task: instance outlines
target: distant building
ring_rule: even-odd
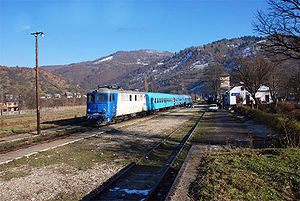
[[[273,101],[271,97],[271,95],[270,88],[266,86],[263,85],[261,86],[260,87],[255,95],[255,97],[260,103],[265,104],[272,103]]]
[[[225,73],[221,75],[220,78],[220,82],[221,80],[220,85],[220,89],[227,89],[227,91],[230,87],[230,75],[227,73]]]
[[[255,102],[253,98],[250,93],[246,90],[245,86],[241,85],[240,86],[236,86],[232,88],[223,94],[223,101],[225,105],[232,105],[241,104],[245,105],[251,104],[251,100],[254,104]],[[273,102],[271,98],[271,95],[269,87],[262,85],[258,90],[255,95],[255,98],[260,102],[258,103],[263,103],[268,104]]]
[[[4,102],[10,102],[14,100],[14,96],[11,94],[5,94],[4,97]]]
[[[74,93],[74,98],[81,98],[82,97],[80,93],[78,92],[76,93]]]
[[[252,100],[253,102],[254,100],[251,96],[251,95],[245,88],[245,86],[236,86],[225,92],[225,94],[223,96],[223,101],[225,105],[229,105],[244,104],[250,104]]]
[[[221,93],[219,93],[222,97],[222,93],[223,95],[226,91],[230,90],[230,75],[227,73],[223,73],[220,77],[220,90],[219,92]],[[220,97],[221,96],[217,97],[220,98]]]
[[[51,99],[52,97],[52,95],[50,94],[45,94],[46,99]]]
[[[67,92],[64,94],[66,98],[73,98],[73,94],[71,92]]]
[[[61,96],[60,94],[54,94],[54,98],[58,99],[62,97]]]
[[[6,102],[4,103],[0,103],[0,106],[1,114],[4,112],[17,111],[19,110],[18,103],[16,102]]]

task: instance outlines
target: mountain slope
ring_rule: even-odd
[[[144,66],[154,63],[158,60],[169,57],[174,54],[165,51],[145,50],[140,50],[138,51],[120,51],[108,56],[97,59],[97,60],[72,64],[68,65],[50,66],[43,66],[42,68],[54,73],[60,75],[64,78],[72,81],[86,87],[88,89],[93,88],[98,86],[96,85],[104,85],[108,83],[112,80],[136,70]]]
[[[30,96],[34,95],[35,85],[35,69],[31,68],[17,67],[10,67],[0,66],[0,85],[2,88],[2,94],[11,94],[15,96],[19,96],[20,95],[25,96],[25,94]],[[84,89],[75,84],[71,84],[70,82],[63,79],[62,77],[42,69],[39,69],[39,80],[40,94],[50,94],[70,92],[79,92],[84,93],[85,91]]]
[[[259,44],[263,39],[258,37],[245,37],[230,39],[225,39],[201,46],[187,48],[177,53],[164,52],[152,50],[143,50],[126,52],[120,51],[108,56],[92,61],[71,64],[58,66],[44,66],[43,68],[52,72],[60,75],[64,78],[81,85],[89,89],[97,87],[97,85],[111,85],[115,84],[120,86],[125,89],[137,89],[144,90],[143,78],[145,74],[148,79],[149,88],[151,89],[150,78],[153,77],[154,90],[158,92],[186,93],[197,92],[201,92],[200,86],[203,82],[203,73],[207,66],[213,63],[217,63],[226,67],[231,65],[234,57],[242,55],[247,56],[255,55],[260,51]]]
[[[144,74],[147,74],[149,86],[150,84],[150,77],[153,77],[154,87],[155,91],[163,92],[186,93],[195,92],[197,86],[201,85],[204,69],[211,63],[218,63],[228,68],[232,62],[234,57],[241,55],[247,56],[256,54],[259,50],[259,42],[263,39],[256,37],[241,37],[243,38],[225,39],[202,46],[186,48],[178,53],[176,53],[168,58],[161,60],[154,64],[144,66],[129,73],[121,76],[116,79],[109,82],[109,84],[117,84],[124,88],[136,89],[135,88],[143,90],[143,80]]]

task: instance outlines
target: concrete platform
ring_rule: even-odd
[[[192,200],[189,196],[189,189],[192,182],[194,182],[198,173],[198,168],[199,168],[203,153],[206,152],[215,152],[224,151],[227,149],[223,146],[215,145],[193,145],[190,150],[172,186],[165,200],[168,201],[181,201],[186,200],[184,201]]]

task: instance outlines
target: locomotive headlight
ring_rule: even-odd
[[[88,112],[90,112],[90,109],[88,109]]]

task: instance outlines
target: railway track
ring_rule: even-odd
[[[86,123],[88,122],[81,122],[71,125],[59,126],[59,127],[47,129],[42,131],[43,135],[37,135],[33,133],[29,133],[23,135],[23,137],[20,133],[17,138],[13,138],[13,135],[10,135],[11,139],[6,137],[2,138],[0,138],[0,154],[3,154],[20,149],[26,148],[40,143],[45,143],[60,139],[70,137],[68,136],[83,132],[97,130],[101,128],[103,131],[107,131],[107,125],[103,126],[96,126],[98,127],[90,126]],[[163,115],[164,113],[155,115],[151,116],[148,116],[148,118],[153,118],[157,116]],[[137,118],[137,116],[130,118],[133,119]],[[177,111],[175,110],[173,111],[169,111],[172,112]],[[121,122],[118,122],[114,124],[117,124]]]
[[[159,186],[165,186],[165,184],[161,184],[166,181],[164,178],[171,171],[169,171],[172,165],[192,135],[203,116],[205,112],[203,113],[193,126],[183,138],[181,134],[177,134],[183,125],[171,132],[168,136],[155,146],[138,161],[130,164],[100,186],[84,197],[81,201],[108,200],[158,200],[162,199],[162,192],[158,192],[157,190]],[[173,183],[167,181],[169,186]],[[164,195],[168,194],[165,191]]]

